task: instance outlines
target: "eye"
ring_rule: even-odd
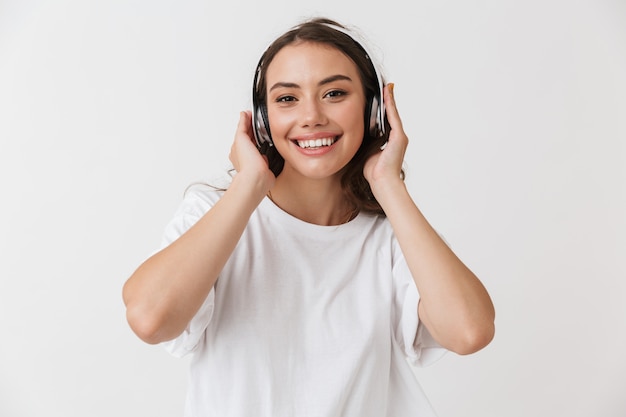
[[[346,92],[342,90],[332,90],[327,93],[326,93],[325,97],[334,98],[339,98],[348,94]]]
[[[283,96],[281,96],[277,97],[275,101],[278,103],[285,103],[294,101],[297,99],[293,96],[285,95]]]

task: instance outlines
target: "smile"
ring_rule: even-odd
[[[328,146],[330,146],[337,141],[336,137],[329,137],[327,138],[322,138],[307,140],[297,140],[295,141],[300,148],[318,148]]]

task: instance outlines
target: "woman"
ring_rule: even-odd
[[[189,193],[165,234],[164,248],[141,265],[125,284],[123,294],[130,326],[147,343],[162,343],[177,357],[193,352],[186,416],[429,416],[434,415],[407,362],[426,365],[447,350],[466,355],[487,346],[494,334],[494,310],[490,297],[478,279],[453,253],[426,220],[406,190],[401,167],[408,142],[394,100],[392,83],[383,87],[382,78],[363,43],[341,25],[326,19],[313,19],[294,28],[276,40],[262,56],[254,82],[254,112],[242,112],[229,157],[236,172],[227,190],[196,189]]]

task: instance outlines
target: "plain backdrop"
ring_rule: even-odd
[[[259,56],[274,38],[304,18],[323,14],[359,28],[379,56],[388,80],[395,82],[397,103],[411,142],[406,157],[407,184],[421,210],[489,289],[497,309],[497,336],[487,348],[471,356],[448,355],[432,366],[414,371],[441,417],[623,417],[626,413],[626,103],[626,2],[615,0],[340,1],[295,2],[291,1],[57,0],[0,0],[0,417],[182,416],[188,360],[171,358],[158,346],[145,345],[127,328],[121,286],[136,267],[159,245],[161,234],[190,183],[218,179],[229,166],[227,155],[241,109],[249,109],[252,75]]]

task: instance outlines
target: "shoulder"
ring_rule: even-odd
[[[179,207],[178,211],[181,215],[183,213],[190,214],[203,214],[216,204],[218,200],[222,197],[224,191],[205,184],[198,184],[190,187],[185,192],[183,200]]]
[[[364,213],[359,215],[363,222],[363,225],[368,225],[366,226],[370,231],[370,233],[374,233],[387,239],[394,239],[394,233],[393,229],[389,220],[386,216],[377,214]]]
[[[362,220],[361,227],[366,234],[364,245],[369,245],[376,246],[380,257],[390,258],[393,264],[395,264],[403,259],[403,255],[391,223],[386,216],[377,214],[363,214],[359,216]]]
[[[210,210],[221,197],[224,192],[208,186],[197,186],[195,185],[186,191],[183,200],[179,205],[175,213],[166,226],[162,239],[161,246],[164,247],[168,245],[184,233],[200,219],[206,212]]]

